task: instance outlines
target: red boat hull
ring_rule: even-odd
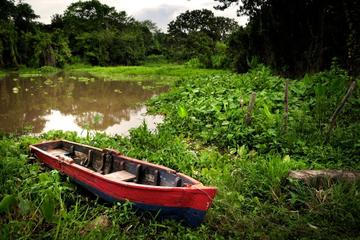
[[[139,184],[127,182],[122,182],[114,181],[105,177],[99,173],[77,164],[69,163],[65,161],[61,161],[56,157],[51,155],[35,146],[30,146],[31,152],[44,163],[50,167],[63,173],[87,189],[105,200],[112,202],[119,201],[130,201],[138,208],[146,210],[156,211],[165,216],[183,219],[190,225],[196,227],[202,222],[206,212],[211,205],[212,201],[216,194],[216,188],[212,187],[205,187],[199,182],[193,179],[192,180],[198,183],[190,186],[180,187],[173,187],[155,186]],[[188,176],[177,173],[188,178]]]

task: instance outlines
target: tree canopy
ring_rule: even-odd
[[[359,66],[359,53],[360,49],[357,39],[359,39],[360,6],[358,1],[343,0],[339,1],[335,0],[324,1],[316,0],[298,0],[294,1],[278,0],[215,0],[221,3],[216,7],[223,10],[233,4],[239,4],[238,13],[248,15],[250,19],[246,29],[248,36],[246,44],[242,43],[238,46],[234,46],[233,51],[237,51],[243,58],[246,51],[246,57],[258,57],[260,61],[269,65],[278,71],[292,75],[298,75],[310,71],[315,72],[329,67],[334,57],[345,67],[355,69],[355,65]],[[247,66],[237,66],[238,69],[247,70]],[[241,45],[246,45],[248,49],[241,49]]]
[[[128,65],[137,64],[144,59],[147,54],[151,54],[158,46],[155,40],[155,35],[158,31],[156,26],[150,21],[139,22],[127,15],[125,11],[119,11],[97,0],[81,1],[75,2],[69,5],[63,14],[55,14],[50,25],[41,24],[35,21],[38,17],[29,4],[20,2],[16,4],[11,0],[2,0],[0,11],[0,67],[10,67],[24,65],[35,67],[46,65],[62,67],[66,63],[84,62],[96,65],[110,65],[123,64]]]
[[[238,24],[232,19],[221,17],[216,17],[212,11],[205,9],[199,10],[187,11],[179,15],[175,20],[170,22],[168,26],[168,43],[169,51],[168,55],[172,58],[180,60],[187,60],[193,58],[198,58],[205,67],[215,67],[211,57],[217,53],[216,42],[225,41],[230,34],[238,28]]]
[[[138,21],[123,11],[119,11],[97,0],[79,1],[71,3],[64,12],[52,16],[51,24],[42,24],[36,21],[38,17],[29,4],[12,0],[0,0],[0,67],[9,67],[25,65],[33,67],[48,65],[61,67],[65,64],[83,62],[95,65],[132,65],[141,63],[146,57],[152,54],[163,55],[171,61],[177,61],[195,63],[203,67],[232,68],[239,72],[246,72],[254,62],[260,62],[270,66],[279,73],[292,76],[298,76],[308,72],[316,72],[330,67],[334,59],[343,67],[347,68],[352,76],[360,73],[360,23],[360,2],[348,0],[297,0],[293,1],[281,0],[216,0],[216,9],[224,9],[234,4],[238,4],[238,14],[249,16],[249,23],[244,27],[239,27],[235,20],[228,18],[215,16],[213,12],[206,9],[183,12],[168,24],[168,33],[162,33],[152,21]]]

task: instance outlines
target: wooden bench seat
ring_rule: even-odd
[[[59,148],[55,149],[48,149],[47,152],[52,155],[57,156],[68,155],[68,152],[66,150]]]
[[[65,161],[65,162],[70,164],[74,163],[74,160],[70,157],[66,155],[70,154],[66,151],[62,149],[50,149],[46,151],[48,152],[48,153],[60,159],[61,160]]]
[[[105,177],[114,181],[132,181],[136,179],[136,177],[135,175],[128,172],[124,170],[120,171],[119,171],[104,175]]]

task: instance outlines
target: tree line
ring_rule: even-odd
[[[17,67],[21,66],[38,67],[46,65],[61,67],[65,65],[82,62],[94,65],[140,65],[149,55],[161,55],[169,61],[186,62],[200,67],[215,68],[230,68],[240,72],[246,72],[253,64],[262,63],[270,66],[276,71],[285,75],[299,75],[309,72],[315,72],[329,68],[334,58],[354,75],[359,74],[360,50],[359,36],[360,16],[360,1],[342,0],[297,0],[293,1],[279,0],[215,0],[214,4],[217,9],[224,9],[233,4],[240,3],[238,13],[249,16],[249,21],[246,26],[240,27],[235,20],[223,17],[216,17],[212,11],[204,9],[184,12],[168,24],[168,33],[162,33],[152,21],[138,21],[123,11],[119,11],[96,0],[80,1],[70,4],[63,13],[54,15],[50,24],[43,24],[36,21],[38,17],[29,4],[21,2],[15,4],[14,0],[0,0],[0,67]]]
[[[68,7],[63,14],[57,14],[52,17],[51,24],[46,25],[35,21],[38,17],[34,12],[29,4],[20,2],[16,6],[12,0],[3,0],[0,18],[0,65],[4,67],[24,65],[32,67],[47,65],[61,67],[68,63],[84,62],[95,65],[109,65],[122,64],[127,65],[136,64],[156,48],[153,36],[146,22],[140,22],[129,16],[123,11],[118,12],[113,8],[101,3],[96,0],[75,2]]]
[[[38,67],[46,65],[60,67],[70,63],[86,63],[94,65],[138,65],[149,55],[162,55],[172,61],[184,61],[198,57],[205,63],[204,67],[213,67],[211,56],[216,51],[220,51],[224,44],[224,40],[237,25],[235,21],[225,17],[217,17],[209,10],[202,10],[188,11],[182,14],[174,21],[169,24],[169,34],[162,33],[152,21],[138,21],[131,17],[124,11],[116,11],[115,7],[110,7],[97,0],[81,1],[70,4],[63,14],[55,14],[52,18],[51,24],[43,24],[35,20],[40,17],[35,13],[29,4],[21,2],[17,4],[12,0],[1,0],[0,25],[0,67],[17,67],[21,66]]]
[[[360,1],[343,0],[242,0],[214,0],[220,3],[216,9],[225,9],[233,4],[239,4],[238,15],[249,15],[249,21],[246,27],[241,29],[232,35],[229,44],[230,52],[233,66],[240,72],[248,71],[250,59],[255,59],[270,66],[278,72],[285,75],[299,75],[309,72],[317,72],[329,68],[335,58],[339,65],[347,69],[351,75],[359,75],[360,69]]]

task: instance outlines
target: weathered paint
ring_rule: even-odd
[[[150,211],[154,213],[158,217],[162,218],[178,220],[182,221],[188,225],[192,227],[198,227],[203,221],[207,212],[190,208],[174,207],[170,207],[158,206],[132,202],[134,207],[139,210]],[[108,202],[123,202],[123,200],[119,200],[114,198],[95,188],[75,179],[70,178],[75,182],[92,193],[104,200]]]
[[[212,201],[216,194],[216,188],[204,186],[198,181],[180,173],[175,173],[179,176],[192,182],[193,184],[182,187],[157,186],[133,183],[133,182],[116,181],[108,178],[104,175],[82,166],[56,157],[39,148],[39,145],[30,146],[31,152],[44,163],[52,168],[56,169],[72,178],[75,181],[105,200],[112,202],[117,201],[123,201],[127,200],[133,203],[137,208],[147,210],[156,211],[160,211],[162,216],[168,216],[185,220],[190,226],[198,226],[204,218],[206,212],[211,205]],[[163,170],[174,172],[174,170],[158,165],[126,157],[129,160],[134,161]]]

